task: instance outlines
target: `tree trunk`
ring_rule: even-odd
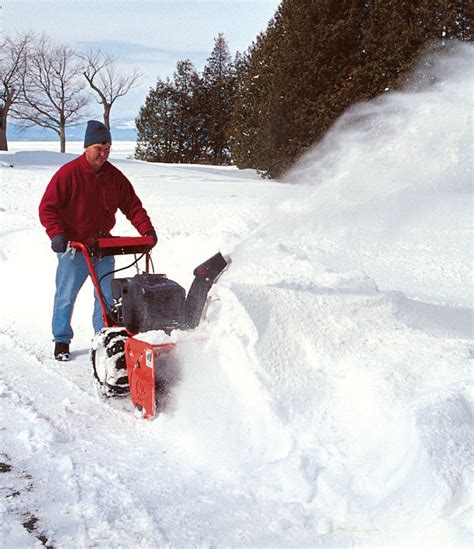
[[[8,146],[6,132],[6,128],[2,126],[1,128],[0,126],[0,151],[8,151]]]
[[[104,122],[105,126],[110,130],[110,119],[111,105],[105,104],[104,107],[104,116],[103,114]]]
[[[60,141],[60,151],[61,153],[65,153],[66,151],[66,139],[65,126],[61,126],[60,129],[59,133]]]
[[[0,151],[8,151],[7,134],[7,109],[3,107],[0,111]]]

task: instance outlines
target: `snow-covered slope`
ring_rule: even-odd
[[[192,340],[184,336],[177,347],[177,372],[165,410],[151,423],[135,418],[128,400],[102,401],[96,395],[88,360],[91,326],[92,285],[83,289],[74,314],[73,361],[59,364],[51,358],[50,320],[56,260],[37,218],[37,206],[50,176],[68,158],[49,151],[50,145],[17,143],[1,156],[0,230],[1,314],[0,320],[1,540],[4,547],[231,547],[373,547],[377,546],[468,547],[472,545],[472,385],[473,333],[472,70],[472,47],[462,47],[433,64],[430,83],[357,107],[342,117],[318,149],[309,153],[282,182],[263,181],[251,171],[198,166],[153,165],[126,159],[134,144],[114,144],[115,164],[129,176],[158,229],[160,241],[154,254],[156,268],[188,288],[194,266],[220,249],[234,260],[215,288],[206,319]],[[120,220],[115,234],[134,234],[124,218]]]

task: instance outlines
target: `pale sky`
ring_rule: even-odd
[[[3,36],[31,30],[39,34],[45,33],[56,41],[84,49],[91,45],[119,56],[119,67],[122,72],[130,71],[132,67],[138,67],[144,74],[141,87],[117,102],[112,118],[137,114],[139,106],[143,103],[150,87],[154,86],[157,77],[164,78],[172,75],[177,61],[189,58],[198,70],[202,69],[213,48],[215,37],[220,33],[224,33],[232,54],[237,51],[245,51],[259,33],[265,30],[281,0],[95,0],[57,0],[53,1],[33,0],[0,0]]]

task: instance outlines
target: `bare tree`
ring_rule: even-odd
[[[60,138],[60,152],[66,152],[66,127],[80,123],[86,115],[85,108],[89,101],[89,97],[83,91],[86,85],[82,80],[82,66],[72,48],[66,45],[57,45],[44,35],[33,47],[28,58],[28,68],[22,82],[22,96],[14,110],[15,118],[20,119],[25,126],[31,126],[35,125],[53,130]]]
[[[117,57],[110,55],[99,50],[93,51],[81,56],[84,62],[84,67],[83,74],[92,89],[98,96],[97,102],[103,106],[103,117],[105,126],[110,129],[110,114],[112,106],[117,99],[125,95],[133,88],[137,86],[142,75],[139,70],[135,69],[130,75],[122,75],[117,73],[115,64]]]
[[[7,121],[10,110],[21,94],[22,82],[26,68],[27,57],[28,49],[33,36],[29,33],[25,33],[14,38],[7,37],[2,45],[0,45],[0,150],[8,151],[7,134]]]

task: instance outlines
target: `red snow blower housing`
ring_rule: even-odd
[[[71,242],[70,246],[83,253],[102,309],[104,328],[92,339],[91,360],[95,377],[102,395],[106,397],[119,396],[130,394],[134,408],[145,418],[152,418],[157,413],[157,395],[162,384],[160,380],[160,372],[165,372],[172,365],[175,345],[168,337],[173,330],[190,330],[197,327],[201,319],[211,287],[231,261],[218,253],[197,267],[193,273],[195,277],[187,294],[184,288],[164,275],[150,272],[151,259],[150,252],[153,245],[153,236],[115,237],[99,239],[93,246],[87,246],[78,242]],[[113,278],[112,283],[113,304],[106,303],[91,258],[126,254],[141,254],[130,266],[137,264],[143,256],[146,261],[146,272],[125,278]],[[155,330],[165,333],[162,343],[149,343],[133,336]],[[115,271],[104,276],[114,276]]]

